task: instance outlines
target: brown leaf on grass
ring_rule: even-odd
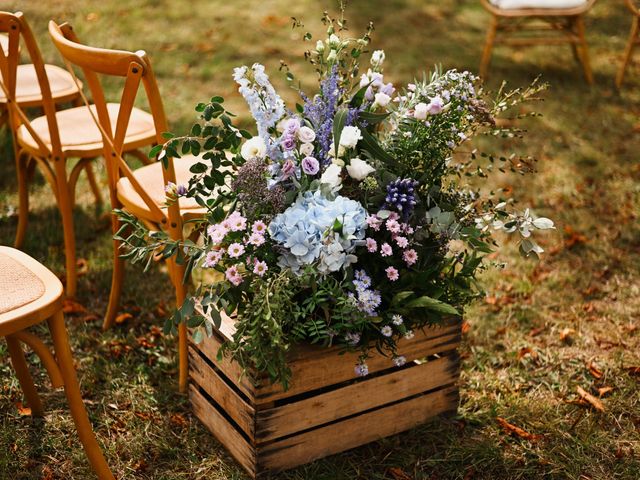
[[[463,323],[461,329],[462,329],[462,333],[465,334],[469,332],[471,328],[470,324],[466,321],[464,322]]]
[[[613,387],[605,386],[607,387],[602,387],[598,388],[599,397],[602,397],[613,391]]]
[[[32,411],[30,407],[26,406],[24,406],[22,402],[15,402],[15,405],[18,411],[19,415],[24,416],[30,416],[32,415]]]
[[[574,331],[576,330],[566,327],[568,328],[564,328],[560,333],[560,337],[559,335],[561,341],[568,343],[572,341],[571,335],[576,332]]]
[[[515,436],[522,439],[532,441],[537,441],[543,438],[543,435],[537,434],[533,434],[528,432],[523,429],[508,422],[502,417],[497,417],[496,420],[502,428],[504,432],[510,435]]]
[[[587,367],[592,376],[596,378],[596,379],[600,379],[603,377],[603,373],[599,368],[594,365],[592,361],[588,361],[590,362],[587,365]]]
[[[120,314],[116,316],[115,321],[116,324],[122,324],[133,317],[134,316],[130,313],[126,312]]]
[[[80,321],[85,322],[92,322],[101,320],[99,316],[93,313],[90,313],[80,318]]]
[[[156,346],[153,340],[153,338],[150,338],[145,336],[141,336],[136,338],[136,341],[139,346],[145,348],[152,348]]]
[[[476,474],[476,470],[474,467],[470,467],[466,472],[464,478],[463,476],[463,480],[472,480]]]
[[[184,427],[188,425],[188,422],[182,413],[175,413],[170,416],[170,423],[174,425],[175,426]]]
[[[605,410],[603,403],[597,398],[589,393],[579,386],[578,385],[577,391],[580,398],[589,403],[592,407],[601,412],[604,412]]]
[[[536,351],[529,347],[523,347],[521,348],[520,348],[517,355],[517,359],[520,360],[526,356],[528,356],[533,359],[535,359],[538,357],[538,353]]]
[[[575,231],[572,227],[567,225],[564,229],[565,233],[565,237],[564,242],[565,248],[571,248],[576,245],[583,244],[587,242],[587,238],[586,236]]]
[[[87,14],[86,19],[89,22],[94,22],[98,20],[99,18],[99,14],[95,12],[89,12],[91,13]]]
[[[631,324],[626,325],[623,327],[625,331],[629,333],[633,333],[638,329],[638,325],[630,323]]]
[[[76,301],[68,298],[63,301],[63,313],[70,315],[85,314],[89,313],[83,305]]]
[[[396,467],[392,467],[388,469],[388,472],[394,480],[413,480],[413,477],[406,473],[402,468]]]
[[[163,319],[168,316],[166,305],[162,300],[155,308],[153,311],[154,316],[157,318]]]
[[[45,465],[42,467],[40,480],[54,480],[54,474],[52,470],[48,465]]]
[[[531,337],[535,337],[539,335],[545,331],[546,330],[546,326],[544,326],[540,327],[534,328],[530,330],[529,335]]]
[[[123,355],[131,351],[132,347],[121,340],[114,340],[109,343],[109,351],[112,358],[119,358]]]
[[[83,276],[87,274],[89,270],[89,265],[87,260],[83,258],[79,258],[76,263],[77,267],[77,275],[79,276]]]
[[[625,370],[630,374],[628,375],[636,376],[640,376],[640,366],[633,366],[629,367],[626,367]]]
[[[143,472],[147,471],[148,467],[148,466],[147,462],[143,459],[139,459],[141,460],[136,461],[134,465],[133,466],[134,471],[142,473]]]

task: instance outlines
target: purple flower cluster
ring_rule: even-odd
[[[371,288],[371,279],[364,270],[357,270],[355,273],[355,280],[352,281],[356,288],[356,294],[351,293],[349,294],[356,302],[357,307],[360,311],[364,312],[370,316],[376,316],[377,312],[376,309],[381,305],[381,297],[380,292]]]
[[[409,178],[405,179],[398,179],[388,184],[386,188],[387,192],[383,208],[395,210],[400,213],[405,221],[406,221],[412,212],[416,204],[415,192],[415,188],[419,183],[415,180]]]
[[[312,124],[317,134],[319,149],[318,159],[323,165],[327,165],[330,161],[328,154],[332,138],[333,119],[336,112],[337,103],[341,93],[338,83],[339,77],[337,68],[335,65],[330,75],[321,82],[321,94],[316,96],[311,100],[306,95],[301,94],[304,101],[304,115]]]

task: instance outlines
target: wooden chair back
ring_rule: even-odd
[[[171,202],[167,207],[166,212],[158,206],[133,174],[133,172],[123,158],[123,145],[136,98],[142,84],[149,104],[154,123],[158,145],[164,142],[162,134],[168,130],[166,116],[150,60],[144,51],[132,52],[91,47],[81,43],[70,25],[66,23],[59,25],[52,20],[49,24],[49,32],[54,43],[74,76],[72,65],[80,68],[91,93],[96,114],[94,118],[103,136],[104,155],[107,168],[112,205],[115,209],[121,207],[117,199],[116,188],[119,179],[124,176],[128,178],[132,186],[144,201],[155,222],[159,224],[168,224],[169,229],[181,229],[180,211],[178,202]],[[124,79],[119,111],[114,130],[110,118],[100,76],[120,77]],[[163,180],[165,185],[169,182],[177,183],[172,159],[167,157],[163,162]]]
[[[43,60],[34,36],[22,12],[0,12],[0,33],[5,33],[9,39],[6,51],[0,48],[0,86],[6,95],[12,131],[16,133],[19,126],[24,125],[38,145],[42,157],[57,160],[62,160],[62,152],[58,126],[55,114],[56,110]],[[16,102],[17,71],[19,60],[20,40],[22,39],[35,70],[42,96],[42,106],[48,125],[50,140],[48,147],[31,126],[30,121]]]
[[[637,4],[637,0],[625,0],[625,2],[630,11],[637,16],[640,16],[640,9]]]

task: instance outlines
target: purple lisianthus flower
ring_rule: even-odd
[[[310,156],[308,156],[303,159],[301,163],[302,169],[306,175],[316,175],[319,171],[319,163],[317,159]]]
[[[299,129],[301,125],[299,119],[295,118],[290,118],[286,123],[285,127],[285,131],[287,134],[294,135]]]
[[[282,140],[281,144],[282,148],[286,151],[290,151],[294,149],[296,145],[295,139],[293,136],[285,135]]]
[[[290,159],[288,159],[283,163],[282,168],[282,173],[283,179],[286,179],[292,176],[295,172],[295,166],[294,162]]]

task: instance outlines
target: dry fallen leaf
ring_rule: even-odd
[[[613,387],[605,386],[607,387],[602,387],[598,388],[599,397],[603,397],[604,396],[612,391],[613,391]]]
[[[529,335],[531,337],[535,337],[539,335],[545,331],[546,328],[547,327],[544,326],[540,327],[534,328],[530,330]]]
[[[586,391],[579,386],[578,385],[577,390],[578,394],[583,400],[587,402],[593,407],[600,412],[604,412],[605,410],[603,403],[597,398]]]
[[[179,413],[175,413],[170,416],[170,421],[172,424],[176,426],[183,427],[187,426],[188,422],[184,416],[185,415],[183,415]]]
[[[560,340],[564,342],[568,342],[572,341],[571,336],[571,334],[575,333],[575,330],[567,327],[563,329],[560,333]]]
[[[115,323],[118,324],[122,324],[133,317],[134,316],[130,313],[122,313],[118,315],[117,315],[115,319]]]
[[[77,274],[78,276],[82,276],[87,274],[89,270],[89,265],[87,260],[83,258],[81,258],[76,261],[77,266]]]
[[[398,467],[392,467],[388,469],[388,472],[394,480],[413,480],[413,477],[408,474],[402,469]]]
[[[30,416],[32,415],[32,411],[30,407],[26,406],[24,406],[22,402],[16,402],[15,405],[17,409],[19,414],[22,416]]]
[[[530,358],[535,359],[538,357],[538,353],[536,351],[529,347],[523,347],[518,351],[517,358],[519,360],[525,357],[525,356],[529,356]]]
[[[603,372],[594,365],[592,361],[590,361],[587,366],[588,369],[592,376],[596,378],[597,379],[601,379],[603,376]]]
[[[465,334],[469,332],[471,328],[470,324],[469,323],[465,321],[462,325],[462,333]]]
[[[514,425],[508,422],[504,418],[498,417],[495,419],[502,428],[505,433],[516,436],[522,439],[532,441],[537,441],[544,437],[539,434],[533,434],[526,431],[521,428]]]
[[[626,367],[625,370],[627,370],[628,373],[633,376],[640,376],[640,366],[634,366],[630,367]]]
[[[63,313],[72,315],[79,314],[87,314],[88,312],[84,306],[78,302],[72,299],[67,298],[63,302]]]

